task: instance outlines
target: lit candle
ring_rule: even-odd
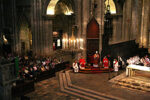
[[[74,39],[74,47],[75,49],[75,45],[76,41]]]

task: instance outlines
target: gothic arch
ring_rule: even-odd
[[[96,39],[94,38],[98,39],[99,37],[99,25],[95,18],[93,16],[92,18],[87,25],[87,38],[89,39],[93,38]]]
[[[56,5],[54,6],[56,6],[58,2],[63,2],[67,3],[67,2],[68,1],[68,4],[69,2],[70,3],[72,7],[74,12],[75,12],[75,6],[77,1],[73,0],[59,0],[60,1],[57,1]],[[47,15],[47,10],[49,3],[53,0],[45,0],[47,1],[43,2],[44,6],[43,9],[44,15]]]
[[[31,24],[28,17],[26,15],[24,11],[23,10],[21,14],[20,12],[20,16],[18,18],[17,23],[18,27],[17,25],[18,30],[17,28],[18,31],[17,31],[19,34],[21,24],[26,23],[28,26],[28,28],[31,28]]]
[[[32,37],[31,28],[31,24],[29,20],[29,19],[24,11],[23,10],[20,14],[19,18],[18,16],[17,27],[17,37],[14,37],[19,39],[17,44],[16,45],[18,46],[20,54],[24,54],[28,52],[29,51],[30,51],[32,43]]]
[[[124,1],[126,0],[113,0],[116,7],[116,14],[121,13],[122,14],[123,13],[123,9]]]
[[[52,0],[46,0],[45,2],[43,1],[44,6],[43,9],[44,15],[46,15],[48,4],[49,6],[49,2]]]

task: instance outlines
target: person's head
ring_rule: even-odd
[[[145,58],[149,57],[147,56],[149,55],[145,55]]]
[[[99,51],[96,51],[96,55],[98,52]]]
[[[74,60],[75,63],[77,63],[77,60]]]
[[[114,61],[117,61],[117,59],[114,59]]]

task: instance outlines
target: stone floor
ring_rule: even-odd
[[[75,97],[74,97],[70,95],[64,93],[60,91],[58,79],[58,72],[56,76],[56,77],[51,78],[37,83],[35,83],[35,91],[26,95],[26,96],[30,98],[30,100],[76,100],[79,98]]]
[[[108,82],[108,79],[114,76],[114,73],[111,73],[109,78],[109,75],[108,73],[86,74],[80,73],[73,73],[71,70],[70,75],[72,83],[73,84],[81,87],[90,89],[96,91],[101,92],[106,94],[111,95],[122,98],[126,100],[149,100],[150,98],[150,93],[148,92],[144,92],[133,90],[131,90],[127,88],[123,88],[112,84],[113,83]],[[35,85],[35,91],[26,95],[28,97],[30,97],[30,100],[82,100],[78,98],[78,97],[67,94],[60,91],[59,83],[58,72],[56,76],[56,77],[51,78],[37,83]],[[122,70],[120,73],[123,72]]]
[[[145,92],[133,90],[126,88],[121,87],[117,85],[111,84],[113,83],[108,82],[109,77],[109,74],[108,73],[92,74],[78,74],[70,73],[70,75],[72,78],[72,84],[74,84],[78,86],[86,88],[100,92],[102,92],[106,94],[111,95],[122,98],[126,100],[149,100],[150,98],[150,92]],[[112,77],[114,76],[114,72],[113,74],[112,72],[110,76]]]

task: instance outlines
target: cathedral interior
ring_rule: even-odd
[[[70,62],[70,66],[74,60],[78,60],[83,57],[87,63],[91,61],[90,57],[95,54],[96,51],[98,51],[100,58],[100,63],[102,63],[103,57],[108,55],[113,58],[120,56],[126,60],[132,57],[137,55],[141,57],[148,55],[149,57],[150,49],[150,0],[0,0],[0,59],[3,57],[7,58],[9,56],[31,57],[36,58],[41,57],[52,57],[52,58]],[[82,83],[86,82],[86,79],[92,79],[93,84],[97,87],[99,87],[97,83],[93,83],[96,81],[102,86],[102,91],[99,89],[98,91],[108,94],[113,94],[111,95],[105,95],[97,97],[93,97],[98,93],[93,94],[87,93],[91,95],[91,97],[82,96],[79,92],[77,97],[73,92],[77,87],[75,89],[69,88],[72,89],[71,96],[64,93],[59,92],[59,86],[56,80],[57,77],[54,77],[47,80],[41,81],[38,84],[37,82],[35,87],[40,87],[45,88],[42,84],[48,85],[49,81],[51,84],[48,89],[51,89],[51,93],[48,96],[35,97],[32,95],[38,95],[38,89],[43,90],[39,88],[35,89],[36,93],[35,92],[27,95],[26,96],[31,98],[31,100],[42,100],[43,97],[47,100],[88,100],[86,99],[93,100],[105,99],[112,100],[122,100],[123,97],[126,100],[132,100],[136,96],[136,100],[148,100],[150,96],[145,94],[143,98],[140,93],[136,92],[135,94],[131,92],[121,89],[117,90],[109,86],[109,83],[106,83],[106,86],[103,86],[101,82],[107,82],[103,77],[109,77],[111,74],[106,73],[102,74],[92,74],[91,76],[87,76],[91,74],[75,74],[68,72],[72,78],[72,82],[82,87]],[[64,73],[59,74],[55,76],[60,77],[60,87],[63,77]],[[93,86],[89,83],[83,86],[84,88]],[[21,97],[21,100],[30,100],[29,98]],[[125,92],[129,97],[122,96]],[[84,82],[78,82],[77,78],[83,81]],[[125,70],[121,70],[120,74],[126,71]],[[12,100],[12,98],[7,98],[6,100]],[[99,77],[97,80],[92,77]],[[124,91],[120,95],[119,91]],[[119,97],[114,97],[114,95],[119,95]],[[53,87],[56,87],[57,90],[54,90]],[[147,76],[147,72],[143,75]],[[89,89],[94,90],[94,87]],[[8,91],[8,88],[3,91]],[[118,93],[113,93],[113,90]],[[66,79],[68,74],[66,73]],[[7,92],[6,95],[10,95]],[[0,95],[3,99],[3,95]],[[150,74],[148,76],[150,79]]]

